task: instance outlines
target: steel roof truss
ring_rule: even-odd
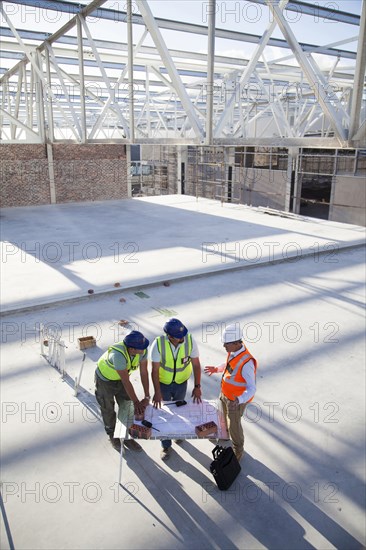
[[[331,71],[327,78],[323,75],[316,63],[311,54],[307,54],[307,58],[313,69],[319,81],[323,87],[325,91],[331,87],[330,82],[332,77],[332,73]],[[329,98],[329,102],[331,101],[333,106],[335,110],[341,114],[348,122],[349,118],[349,114],[345,111],[336,94],[339,91],[333,91],[333,88],[331,93],[326,92]]]
[[[37,119],[39,132],[43,142],[45,129],[44,122],[44,110],[43,105],[44,99],[44,95],[47,90],[59,109],[68,125],[72,131],[76,138],[78,138],[74,128],[69,125],[68,117],[60,102],[53,93],[52,86],[47,86],[47,81],[44,76],[42,68],[43,60],[40,50],[32,50],[24,44],[18,33],[0,5],[0,10],[3,14],[14,35],[17,39],[32,67],[31,92],[34,91],[35,102],[37,111]],[[32,111],[31,113],[31,121],[33,118]]]
[[[366,61],[366,4],[365,1],[363,3],[358,44],[357,53],[355,74],[354,83],[354,93],[351,102],[351,116],[349,128],[349,138],[352,140],[357,133],[360,126],[360,117],[362,101],[362,97],[364,92],[364,85]]]
[[[6,111],[1,107],[0,108],[0,112],[12,121],[14,125],[21,128],[27,133],[31,134],[35,137],[37,138],[37,142],[41,142],[40,138],[38,133],[36,132],[30,127],[23,123],[19,120],[15,118],[12,114]]]
[[[288,119],[284,111],[282,103],[279,99],[279,95],[275,99],[274,104],[271,108],[277,125],[279,133],[282,137],[286,135],[294,137],[295,134],[288,121]],[[274,81],[272,77],[267,63],[264,55],[262,52],[262,58],[265,66],[267,70],[267,75],[272,85],[273,89],[275,89]],[[260,84],[262,88],[265,92],[265,94],[271,104],[271,99],[267,93],[264,85],[263,81],[260,76],[256,73],[257,80]],[[278,124],[277,115],[282,123],[282,128]],[[274,106],[276,106],[277,116],[275,112]]]
[[[109,97],[105,103],[103,108],[90,134],[90,138],[92,139],[100,128],[101,125],[112,102],[113,97],[109,96]],[[145,39],[148,33],[147,29],[145,30],[137,45],[136,44],[134,51],[136,55],[142,46]],[[115,89],[120,85],[125,78],[126,74],[128,70],[127,64],[122,71],[115,85]]]
[[[87,136],[86,119],[85,87],[84,57],[83,39],[82,32],[82,23],[79,14],[76,21],[77,35],[78,48],[79,70],[80,92],[80,110],[81,132],[81,143],[86,143]]]
[[[197,137],[202,139],[204,135],[204,130],[194,111],[193,106],[185,88],[180,78],[177,70],[174,64],[168,49],[164,41],[158,26],[147,3],[140,0],[136,0],[136,3],[153,40],[156,47],[167,70],[172,83],[179,98],[186,112],[195,134]]]
[[[105,104],[106,103],[95,94],[93,93],[89,87],[85,87],[84,92],[86,96],[87,96],[97,104],[101,106],[103,108]],[[76,85],[79,89],[81,85],[79,81],[60,67],[59,68],[60,72],[68,79],[75,85]],[[110,110],[113,113],[114,117],[118,118],[118,113],[114,112],[115,107],[114,105],[110,105]],[[90,137],[90,135],[88,139],[92,139]],[[101,129],[98,130],[101,131]]]
[[[341,143],[346,139],[344,127],[343,129],[340,118],[330,102],[328,95],[308,60],[306,55],[299,44],[277,5],[273,4],[272,0],[266,0],[266,1],[284,36],[291,47],[299,64],[303,70],[310,85],[324,112],[328,118],[334,130],[336,136]]]
[[[84,17],[81,17],[81,22],[84,30],[87,36],[89,43],[98,66],[110,97],[121,124],[124,130],[126,137],[130,137],[130,131],[128,123],[121,111],[119,104],[115,100],[115,94],[111,83],[102,62],[98,51],[95,45],[87,24]]]
[[[214,132],[214,136],[218,137],[221,135],[224,128],[234,109],[237,97],[237,91],[239,87],[240,91],[248,82],[272,34],[277,24],[274,19],[269,25],[260,39],[251,59],[242,74],[239,82],[239,86],[234,89],[216,126]],[[279,6],[281,10],[285,7],[289,0],[281,0]]]
[[[53,67],[57,75],[59,83],[62,89],[67,102],[67,106],[71,115],[74,125],[78,133],[78,141],[82,141],[82,131],[79,120],[76,114],[73,103],[71,99],[66,85],[64,80],[63,75],[60,70],[57,62],[51,45],[46,43],[47,50],[49,54],[50,58],[50,63]],[[50,83],[49,83],[51,88],[51,81]]]
[[[160,72],[158,68],[152,65],[151,64],[150,68],[153,73],[166,85],[168,89],[176,95],[176,90],[171,82],[168,81]],[[184,133],[189,119],[188,114],[184,113],[185,117],[185,121],[182,127],[181,135],[182,137]],[[165,92],[160,92],[163,93]]]

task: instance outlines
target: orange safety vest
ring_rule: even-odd
[[[245,379],[242,375],[242,368],[249,360],[253,360],[254,364],[254,373],[256,378],[257,362],[247,349],[245,350],[230,360],[229,361],[230,354],[228,354],[226,367],[223,374],[221,388],[224,395],[229,399],[233,401],[238,397],[243,394],[247,387],[247,383]],[[253,397],[248,402],[255,398]]]

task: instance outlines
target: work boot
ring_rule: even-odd
[[[132,450],[137,452],[141,452],[143,450],[141,446],[135,440],[131,439],[127,440],[124,440],[124,444],[127,449]]]
[[[171,452],[171,447],[166,447],[168,448],[162,448],[160,454],[160,458],[164,461],[168,460],[170,456]]]
[[[181,444],[185,441],[182,439],[175,439],[174,441],[175,443],[180,445]]]
[[[112,436],[110,436],[110,442],[113,447],[116,451],[121,452],[121,442],[119,438],[115,438]]]

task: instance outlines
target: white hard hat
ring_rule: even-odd
[[[232,324],[226,326],[226,327],[223,332],[222,337],[222,342],[224,343],[228,343],[237,341],[242,340],[242,336],[240,326],[241,325],[237,322]]]

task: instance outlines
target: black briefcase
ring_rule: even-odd
[[[231,447],[224,447],[217,445],[212,451],[213,457],[214,459],[210,466],[210,470],[220,490],[227,490],[236,478],[241,470],[241,467]]]

